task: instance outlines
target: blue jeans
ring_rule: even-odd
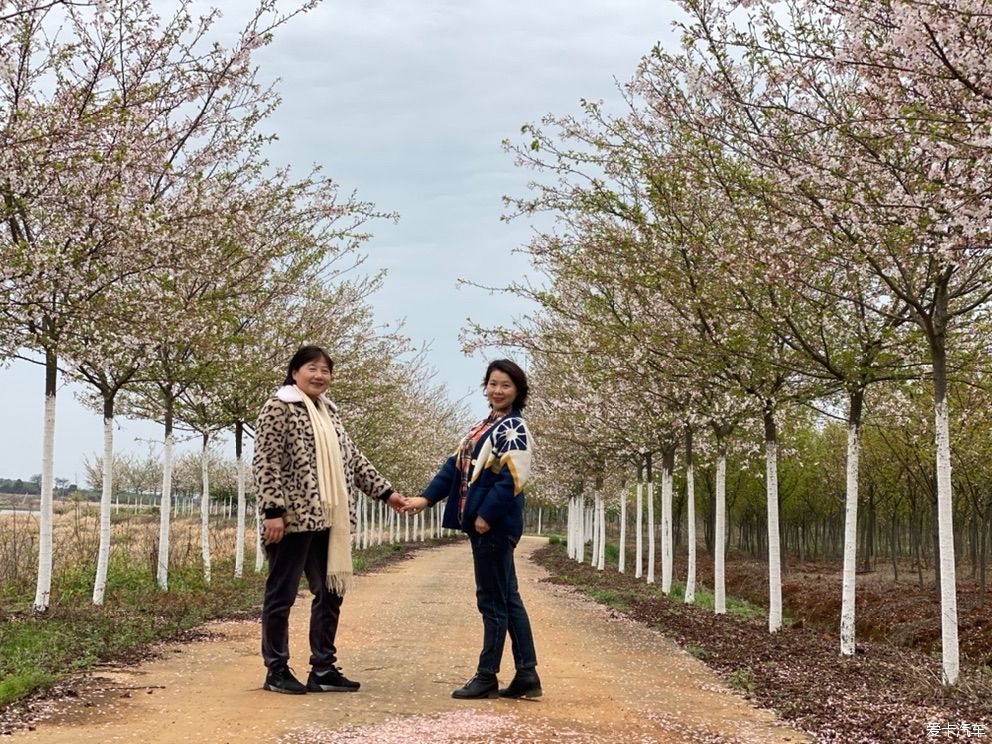
[[[490,532],[482,535],[470,534],[475,575],[477,604],[483,620],[483,645],[477,669],[479,673],[496,675],[499,671],[507,633],[510,635],[514,663],[517,670],[532,669],[537,665],[536,652],[528,616],[519,594],[513,558],[515,545],[507,536]]]

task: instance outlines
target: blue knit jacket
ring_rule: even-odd
[[[433,505],[447,497],[442,521],[442,527],[461,530],[469,534],[477,534],[474,525],[476,516],[481,516],[490,526],[493,534],[505,534],[516,544],[523,531],[524,486],[529,477],[534,443],[519,411],[513,408],[507,416],[496,421],[479,439],[473,452],[470,482],[461,522],[458,518],[458,500],[460,484],[460,474],[457,467],[457,451],[451,455],[421,494]]]

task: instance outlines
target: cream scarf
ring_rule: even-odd
[[[325,519],[330,528],[326,583],[329,590],[342,596],[350,585],[353,572],[350,540],[349,491],[345,475],[338,436],[326,404],[319,398],[316,405],[298,386],[294,385],[305,405],[315,434],[318,487]]]

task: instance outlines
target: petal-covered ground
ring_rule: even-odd
[[[770,634],[765,619],[745,620],[721,615],[663,597],[658,587],[612,571],[602,571],[568,559],[561,547],[548,546],[534,556],[555,578],[623,608],[622,617],[659,629],[719,673],[724,680],[759,705],[767,707],[824,742],[992,741],[992,675],[987,667],[974,661],[962,668],[961,682],[955,689],[942,686],[940,658],[922,649],[900,647],[881,641],[859,642],[856,656],[840,657],[837,635],[808,622]],[[786,605],[801,617],[813,616],[816,605],[835,594],[839,603],[839,581],[823,576],[808,579],[802,591],[811,596],[809,605],[802,602],[794,576],[791,603]],[[906,602],[895,596],[887,626],[893,638],[904,639],[907,625],[932,604],[922,600],[913,605],[913,612],[897,611]],[[728,590],[734,594],[743,581],[762,581],[738,568],[728,579]],[[876,622],[870,635],[878,640],[885,637],[887,627],[876,602],[872,608]],[[902,591],[904,595],[918,598],[922,592]]]

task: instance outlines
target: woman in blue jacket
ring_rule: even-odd
[[[416,513],[447,498],[441,526],[466,531],[471,543],[476,584],[477,604],[483,620],[484,636],[476,674],[463,686],[452,693],[452,697],[466,699],[489,697],[539,697],[542,693],[540,680],[536,671],[536,653],[528,616],[518,591],[513,554],[523,530],[524,485],[529,475],[533,444],[521,413],[526,405],[528,386],[526,375],[518,365],[502,358],[489,364],[483,381],[484,391],[491,408],[490,416],[473,426],[421,495],[408,500],[406,510]],[[516,673],[508,687],[499,690],[497,678],[507,633],[510,635]]]

